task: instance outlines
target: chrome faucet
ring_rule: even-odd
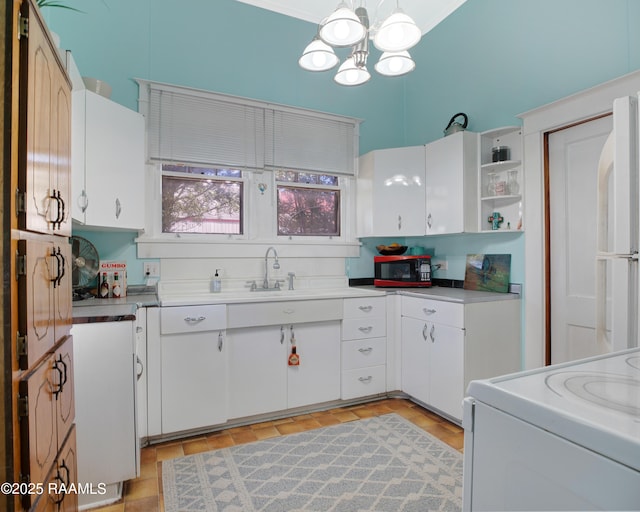
[[[272,251],[274,255],[275,260],[273,264],[273,269],[277,270],[281,268],[278,259],[278,255],[276,249],[273,247],[269,247],[266,252],[265,257],[265,272],[263,284],[263,289],[269,289],[268,262],[268,257],[270,252]],[[279,282],[276,281],[275,288],[279,289]]]

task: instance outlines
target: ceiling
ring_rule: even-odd
[[[398,2],[391,0],[371,0],[367,1],[353,0],[345,2],[356,7],[363,5],[367,8],[372,25],[389,15],[396,7],[397,2],[407,15],[411,16],[421,30],[423,35],[433,28],[467,0],[403,0]],[[341,0],[308,0],[291,2],[291,0],[236,0],[241,2],[317,24],[334,11]]]

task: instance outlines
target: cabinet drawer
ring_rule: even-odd
[[[380,365],[384,365],[386,361],[386,338],[370,338],[372,339],[344,341],[341,346],[342,362],[342,370],[348,370]]]
[[[196,332],[226,329],[226,306],[222,305],[204,305],[200,306],[163,307],[160,312],[161,334],[166,334]]]
[[[254,303],[232,304],[228,306],[229,328],[301,323],[306,322],[318,322],[334,320],[340,320],[342,316],[342,299],[323,300],[279,301],[260,303]]]
[[[402,316],[410,317],[448,325],[456,327],[464,328],[464,305],[450,302],[402,296]]]
[[[343,400],[377,394],[384,393],[386,389],[386,367],[383,365],[358,369],[348,370],[342,371],[342,384],[341,395]]]
[[[370,318],[344,319],[342,323],[342,340],[349,340],[382,337],[386,336],[386,321],[385,317],[380,317],[376,318],[372,317]]]
[[[369,318],[380,317],[384,318],[386,310],[386,301],[385,297],[364,297],[360,298],[354,298],[344,299],[344,318]]]

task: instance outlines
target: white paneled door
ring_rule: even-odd
[[[607,352],[609,348],[596,342],[595,329],[596,308],[595,304],[596,212],[596,192],[598,162],[604,143],[612,128],[612,117],[608,116],[567,128],[549,135],[549,190],[550,234],[551,360],[553,364]]]

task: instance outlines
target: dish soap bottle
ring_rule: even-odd
[[[210,291],[214,293],[217,293],[221,292],[222,286],[221,277],[220,279],[219,273],[219,269],[216,269],[215,273],[211,280],[210,287]]]

